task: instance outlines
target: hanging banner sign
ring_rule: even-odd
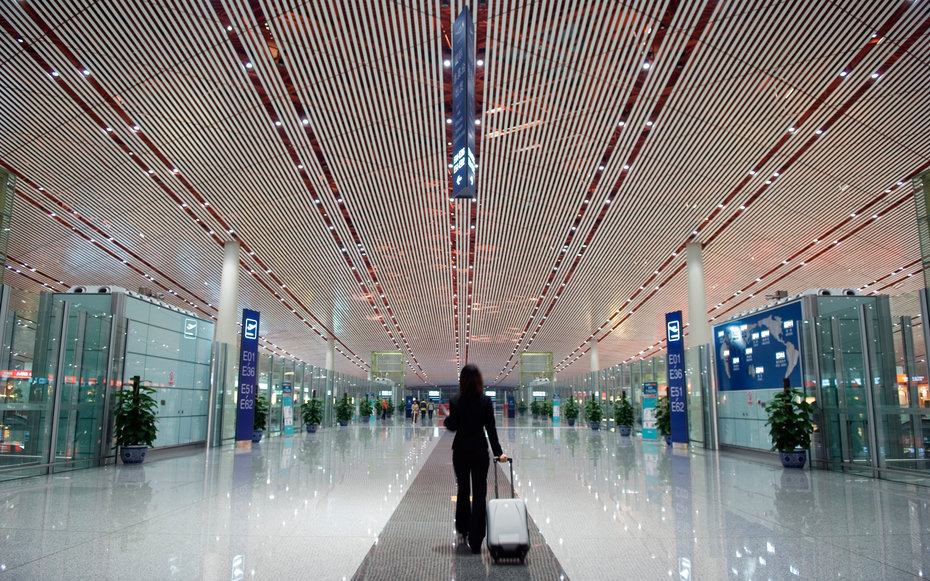
[[[657,404],[658,386],[657,382],[648,382],[643,384],[643,425],[642,436],[644,440],[657,440],[658,436],[656,425],[655,414]]]
[[[476,160],[475,154],[475,57],[474,25],[469,10],[464,8],[453,24],[452,61],[452,135],[453,151],[452,166],[453,194],[454,198],[474,199],[476,194],[475,179]]]
[[[666,314],[667,344],[668,394],[671,423],[672,443],[688,443],[689,439],[688,434],[686,393],[685,387],[682,315],[681,310]]]
[[[242,324],[242,333],[240,353],[239,381],[236,437],[237,441],[251,441],[253,429],[254,408],[256,393],[258,334],[260,315],[258,311],[243,309]]]
[[[294,435],[293,409],[293,387],[291,382],[284,382],[282,385],[282,415],[284,430],[284,435]]]

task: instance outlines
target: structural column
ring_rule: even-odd
[[[593,381],[592,390],[593,391],[598,394],[596,398],[600,402],[600,388],[598,375],[594,372],[597,372],[599,368],[599,358],[596,341],[594,341],[589,352],[590,360],[590,367],[591,377]]]
[[[227,242],[224,247],[224,255],[216,329],[215,341],[232,345],[237,344],[238,338],[237,323],[238,319],[239,283],[238,277],[239,271],[239,260],[238,255],[239,243],[233,240]]]
[[[220,286],[220,295],[214,341],[214,354],[207,423],[207,438],[208,446],[217,446],[226,437],[234,437],[236,414],[235,382],[236,378],[235,370],[238,339],[237,321],[239,314],[239,242],[231,240],[224,245],[224,255]]]
[[[688,323],[689,347],[708,344],[710,340],[709,326],[707,320],[706,294],[703,270],[702,245],[699,241],[687,245],[686,249],[688,281]]]
[[[701,367],[701,359],[698,347],[707,346],[704,350],[704,358],[710,361],[709,369],[713,369],[712,339],[707,318],[706,293],[703,269],[702,243],[694,242],[687,245],[686,249],[688,280],[688,346],[691,352],[686,357],[686,369],[691,368],[691,377],[687,378],[692,387],[688,395],[690,434],[692,439],[701,438],[706,448],[717,449],[717,420],[716,393],[712,378],[707,378],[707,386],[702,382]]]

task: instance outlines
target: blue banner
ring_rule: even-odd
[[[471,199],[475,198],[475,171],[476,167],[475,148],[475,57],[474,27],[469,10],[465,7],[453,23],[452,62],[452,134],[453,152],[452,163],[453,197]]]
[[[254,407],[256,392],[258,338],[259,324],[260,317],[259,312],[243,308],[242,323],[242,333],[240,355],[238,403],[236,434],[236,441],[251,441],[253,431]]]
[[[655,417],[655,412],[657,404],[658,384],[655,382],[648,382],[643,384],[643,425],[642,436],[644,440],[656,440],[658,436]]]
[[[689,439],[687,417],[687,404],[685,384],[682,315],[681,310],[666,314],[667,349],[668,392],[671,423],[671,434],[673,443],[688,443]]]
[[[785,377],[789,378],[792,386],[802,386],[802,375],[800,359],[800,328],[802,317],[801,302],[797,301],[714,326],[715,359],[718,383],[720,391],[739,390],[781,389]]]

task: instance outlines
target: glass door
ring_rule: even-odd
[[[67,304],[65,325],[56,382],[57,394],[54,434],[53,462],[56,471],[89,467],[97,464],[106,450],[102,450],[105,436],[107,408],[106,404],[110,338],[112,317],[108,314]]]
[[[818,343],[820,375],[820,405],[823,415],[823,437],[825,462],[842,466],[848,469],[869,471],[873,452],[869,433],[868,392],[868,375],[863,351],[864,345],[858,306],[818,318],[816,326]]]

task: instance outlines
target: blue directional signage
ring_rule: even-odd
[[[469,10],[464,8],[453,24],[452,61],[452,137],[453,149],[452,166],[453,194],[455,198],[475,199],[476,195],[475,174],[476,165],[475,150],[475,58],[474,26]]]
[[[789,378],[792,386],[802,386],[800,347],[800,327],[802,319],[801,302],[796,301],[722,324],[714,327],[714,342],[718,384],[720,391],[771,389],[781,389],[785,378]]]
[[[259,312],[243,308],[242,325],[242,334],[240,355],[238,403],[236,434],[236,441],[251,440],[253,431],[254,407],[256,393],[258,334],[260,316]]]
[[[666,314],[667,348],[668,392],[671,425],[672,442],[688,443],[687,406],[683,354],[684,355],[681,310]]]

